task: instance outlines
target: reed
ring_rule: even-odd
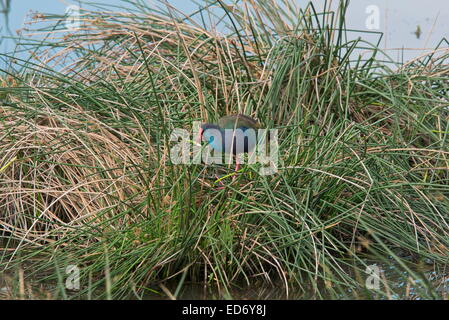
[[[21,275],[32,287],[50,284],[45,290],[53,298],[145,298],[149,293],[178,298],[190,283],[201,283],[217,289],[217,297],[235,297],[235,287],[280,286],[284,298],[443,298],[421,267],[430,262],[429,269],[441,274],[448,265],[449,229],[449,169],[448,50],[443,46],[423,58],[401,65],[389,60],[376,45],[360,40],[349,41],[345,23],[346,0],[334,12],[327,3],[325,12],[317,12],[313,4],[299,10],[293,1],[258,0],[229,5],[219,1],[204,1],[196,12],[189,16],[163,2],[157,9],[142,1],[127,2],[123,8],[82,10],[80,30],[66,33],[62,16],[38,14],[22,47],[32,51],[31,58],[2,54],[2,59],[10,64],[1,71],[0,100],[0,236],[0,269],[14,279]],[[266,128],[279,129],[279,173],[269,176],[259,176],[257,165],[244,165],[237,179],[225,178],[225,189],[215,189],[215,173],[222,175],[233,172],[226,165],[174,165],[170,160],[170,133],[176,128],[190,129],[193,121],[212,120],[232,112],[256,116]],[[383,277],[380,290],[365,290],[366,267],[375,260],[395,275]],[[81,286],[79,292],[65,289],[66,266],[75,265],[80,268]],[[10,295],[26,295],[19,285]]]

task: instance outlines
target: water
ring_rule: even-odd
[[[449,39],[449,2],[445,0],[433,0],[429,1],[415,0],[352,0],[348,9],[347,20],[347,28],[364,31],[383,32],[384,36],[381,42],[381,48],[386,50],[394,60],[405,61],[418,57],[426,52],[435,48],[443,38]],[[37,1],[18,0],[12,1],[0,0],[0,10],[6,11],[6,3],[10,4],[7,20],[5,14],[0,14],[0,22],[1,34],[4,38],[0,45],[0,52],[10,52],[14,47],[14,42],[9,37],[16,35],[16,31],[26,26],[26,22],[35,11],[48,13],[63,14],[69,5],[78,5],[83,8],[88,8],[88,5],[80,1],[41,0]],[[191,12],[198,8],[194,1],[172,0],[168,2],[184,12]],[[104,4],[106,9],[112,9],[118,5],[129,7],[129,3],[118,0],[97,0],[98,5]],[[364,34],[353,32],[348,36],[352,39],[362,36],[369,41],[375,43],[378,39],[378,34]],[[318,8],[322,8],[325,2],[324,0],[315,0],[314,5]],[[297,6],[304,6],[308,1],[296,0]],[[338,0],[331,3],[333,8],[338,7]],[[142,0],[155,6],[154,1]],[[445,47],[449,46],[445,42]]]
[[[415,0],[358,0],[351,1],[348,9],[346,22],[349,29],[382,32],[384,35],[379,46],[388,53],[391,57],[397,61],[406,61],[418,57],[435,48],[443,38],[449,39],[449,1],[445,0],[433,0],[429,1]],[[373,43],[377,41],[377,35],[354,33],[353,38],[360,36]],[[369,17],[375,15],[377,8],[379,13],[379,22],[378,26]],[[443,46],[448,47],[447,41]],[[374,29],[368,29],[372,27],[379,27]],[[323,1],[317,1],[318,4]]]

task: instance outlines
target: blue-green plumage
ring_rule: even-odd
[[[248,127],[240,127],[235,129],[224,129],[216,125],[206,124],[201,127],[203,131],[202,135],[204,140],[216,151],[222,152],[230,154],[231,153],[235,155],[241,153],[246,153],[250,151],[254,148],[255,144],[255,132],[251,132]]]
[[[253,151],[257,142],[257,129],[260,127],[257,121],[248,116],[237,114],[223,117],[219,119],[218,124],[205,123],[201,125],[200,132],[201,138],[209,144],[214,150],[230,154],[236,155]],[[238,170],[239,165],[237,161],[237,166],[236,170]]]

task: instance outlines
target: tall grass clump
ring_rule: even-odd
[[[204,1],[195,13],[188,16],[165,3],[156,8],[139,1],[125,3],[128,7],[111,11],[100,8],[81,11],[79,28],[68,32],[62,16],[38,14],[28,32],[33,36],[19,47],[31,53],[30,57],[2,55],[9,65],[2,70],[0,93],[0,239],[2,243],[0,269],[23,284],[47,285],[53,298],[141,298],[152,292],[179,298],[189,283],[200,283],[217,289],[219,297],[233,297],[233,288],[269,286],[281,288],[285,298],[387,298],[406,297],[439,298],[438,281],[430,281],[420,265],[442,276],[448,263],[449,234],[449,152],[448,49],[442,46],[429,55],[403,65],[387,62],[377,46],[361,40],[349,40],[345,24],[346,0],[333,12],[328,4],[324,12],[317,12],[312,4],[298,9],[293,1],[242,1],[233,5],[219,1]],[[172,164],[170,133],[176,128],[192,129],[192,121],[214,120],[231,113],[242,113],[258,118],[265,128],[279,129],[279,167],[276,175],[259,176],[257,165],[246,165],[236,179],[224,178],[225,189],[218,189],[215,176],[233,173],[228,166],[198,164],[186,165]],[[365,291],[366,267],[374,261],[384,268],[392,266],[392,274],[383,274],[379,290]],[[71,264],[80,269],[80,291],[68,291],[65,286],[66,269]],[[31,292],[22,284],[17,292],[25,296]]]

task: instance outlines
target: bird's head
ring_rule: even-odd
[[[202,140],[211,143],[214,139],[214,138],[221,129],[218,125],[214,124],[207,123],[203,123],[200,127],[199,132],[198,139],[197,137],[197,141],[199,144]]]

